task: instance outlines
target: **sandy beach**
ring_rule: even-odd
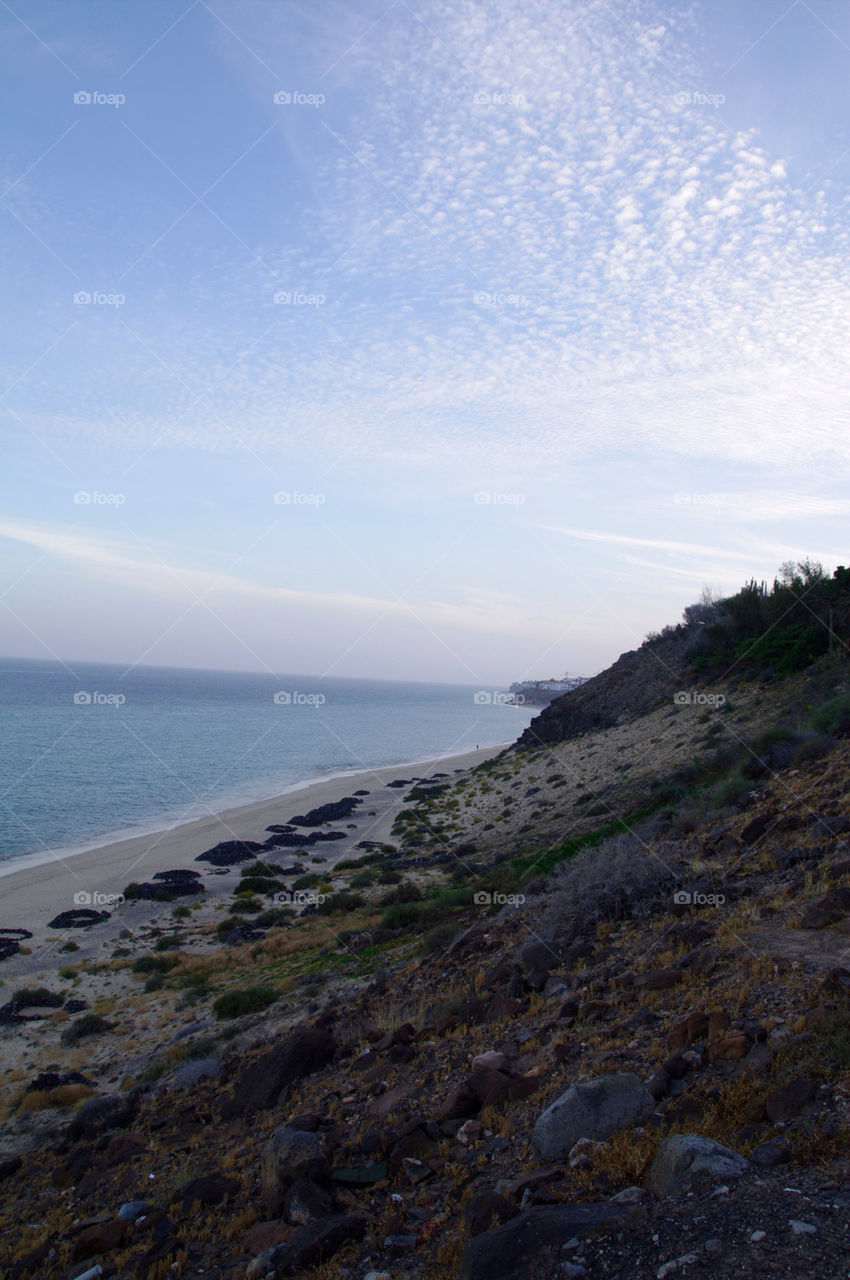
[[[458,755],[366,770],[357,773],[320,780],[269,799],[232,808],[161,831],[124,839],[74,853],[18,859],[0,866],[0,928],[29,928],[34,936],[26,945],[34,951],[32,957],[16,956],[3,964],[4,977],[13,970],[33,968],[45,941],[73,937],[83,952],[109,945],[123,926],[133,928],[169,906],[146,902],[129,902],[115,908],[109,921],[93,930],[50,931],[46,924],[59,913],[83,905],[104,909],[109,906],[96,895],[119,895],[129,882],[149,880],[156,872],[185,868],[201,871],[210,905],[230,894],[240,871],[236,867],[224,873],[194,859],[217,843],[234,839],[265,841],[269,824],[286,823],[292,816],[363,790],[370,792],[353,816],[325,828],[344,831],[347,838],[324,844],[307,855],[322,853],[329,870],[363,840],[389,841],[394,817],[402,806],[407,788],[390,788],[387,784],[398,778],[409,779],[466,769],[498,754],[507,743]],[[268,857],[289,862],[301,850],[274,850]]]

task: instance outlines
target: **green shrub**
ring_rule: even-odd
[[[296,916],[296,912],[292,909],[287,907],[275,907],[266,910],[257,916],[255,924],[262,928],[280,927],[288,923]]]
[[[823,758],[832,748],[835,744],[834,739],[828,735],[818,734],[818,735],[804,739],[797,748],[792,759],[793,765],[798,766]]]
[[[281,881],[268,876],[254,875],[240,879],[239,889],[235,892],[239,895],[245,893],[259,893],[268,894],[279,891],[281,887]]]
[[[427,955],[444,950],[459,932],[456,925],[452,923],[445,923],[435,927],[426,936],[423,942],[423,951]]]
[[[402,881],[393,889],[382,895],[378,905],[385,907],[398,903],[416,902],[421,900],[423,896],[418,886],[413,881]]]
[[[362,871],[353,876],[350,881],[350,887],[354,889],[369,887],[374,883],[376,877],[376,873],[372,871]]]
[[[172,912],[173,919],[184,919],[189,917],[190,913],[190,909],[186,904],[181,904],[174,908]]]
[[[322,877],[315,873],[308,873],[297,878],[293,883],[293,888],[297,890],[314,888],[321,883]]]
[[[166,973],[179,962],[175,956],[146,954],[138,958],[132,965],[132,972],[139,974]]]
[[[841,693],[829,699],[820,706],[811,714],[810,721],[812,727],[820,733],[837,735],[842,736],[850,734],[850,693]]]
[[[216,1043],[215,1038],[205,1037],[194,1041],[187,1047],[186,1058],[189,1060],[198,1060],[212,1056],[216,1047]]]
[[[378,884],[400,884],[403,878],[400,872],[392,868],[387,868],[380,871],[378,875]]]
[[[255,1012],[260,1012],[278,999],[278,991],[269,985],[256,985],[250,987],[230,990],[217,998],[213,1003],[213,1010],[219,1020],[231,1019]]]
[[[62,1042],[66,1045],[72,1045],[87,1036],[111,1030],[112,1026],[102,1016],[92,1013],[86,1013],[71,1023],[62,1034]]]
[[[352,911],[362,906],[364,902],[362,895],[345,891],[335,893],[324,896],[322,901],[318,903],[317,912],[323,915],[340,913]]]

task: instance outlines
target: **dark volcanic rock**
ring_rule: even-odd
[[[111,914],[107,911],[98,911],[88,908],[75,908],[61,913],[48,922],[47,928],[52,929],[85,928],[109,919]]]
[[[227,1177],[219,1171],[214,1171],[192,1179],[177,1191],[172,1201],[180,1200],[185,1207],[189,1207],[196,1202],[205,1206],[216,1206],[228,1197],[237,1193],[241,1186],[236,1179]]]
[[[135,885],[132,892],[132,899],[148,901],[169,901],[179,897],[196,895],[206,892],[200,880],[188,876],[194,877],[198,873],[188,873],[187,878],[164,878],[176,873],[159,873],[163,878],[159,881],[155,875],[153,882],[143,882]]]
[[[363,801],[351,795],[335,802],[330,802],[311,810],[305,815],[297,815],[290,819],[290,824],[296,826],[317,827],[327,822],[349,818]]]
[[[846,915],[850,914],[850,886],[842,886],[831,891],[809,904],[805,911],[801,920],[801,927],[808,929],[818,929],[825,928],[842,920]]]
[[[126,1128],[133,1122],[137,1111],[137,1105],[118,1095],[106,1095],[89,1099],[84,1103],[76,1113],[67,1130],[67,1137],[72,1142],[84,1138],[97,1137],[113,1129]]]
[[[20,952],[20,942],[33,937],[32,932],[24,928],[0,928],[0,961]]]
[[[575,689],[556,698],[533,719],[510,750],[534,748],[543,744],[565,740],[581,734],[628,722],[646,714],[667,701],[673,709],[673,697],[676,692],[689,689],[694,681],[689,675],[688,652],[695,640],[682,626],[676,635],[622,654],[612,666]],[[685,716],[693,712],[694,707],[682,707],[676,714]]]
[[[18,1172],[22,1165],[22,1159],[18,1155],[4,1160],[0,1160],[0,1182],[4,1181]]]
[[[279,1042],[241,1070],[235,1079],[232,1097],[226,1100],[223,1107],[223,1115],[228,1119],[253,1111],[267,1109],[274,1106],[283,1090],[289,1085],[323,1068],[333,1060],[336,1049],[336,1043],[331,1033],[303,1025],[295,1028]]]
[[[639,1207],[603,1203],[578,1205],[538,1206],[519,1214],[495,1229],[474,1237],[467,1246],[460,1265],[459,1280],[524,1280],[527,1276],[540,1274],[540,1266],[551,1258],[553,1269],[563,1260],[562,1248],[572,1237],[622,1230],[646,1212]]]
[[[260,1256],[267,1270],[258,1274],[274,1273],[282,1276],[287,1275],[292,1271],[306,1269],[329,1259],[348,1241],[363,1239],[369,1219],[365,1213],[336,1214],[302,1226],[283,1244],[274,1247]]]
[[[765,1110],[768,1117],[773,1123],[784,1122],[797,1115],[815,1096],[816,1088],[813,1082],[800,1078],[772,1092],[765,1100]]]
[[[64,1086],[80,1084],[92,1088],[96,1087],[95,1082],[79,1072],[75,1071],[60,1073],[49,1071],[38,1074],[28,1085],[28,1091],[46,1091]]]
[[[264,851],[264,845],[254,841],[231,840],[221,842],[212,848],[199,855],[195,860],[208,862],[212,865],[222,867],[232,866],[249,860],[256,854]]]

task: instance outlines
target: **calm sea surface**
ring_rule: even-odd
[[[110,837],[139,834],[277,794],[297,784],[334,774],[463,752],[516,739],[534,711],[498,703],[495,691],[452,685],[203,671],[84,663],[71,664],[0,659],[0,859],[95,844]]]

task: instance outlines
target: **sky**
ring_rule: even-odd
[[[649,0],[318,0],[0,0],[3,332],[0,359],[0,653],[6,656],[478,683],[596,672],[678,615],[706,586],[730,594],[751,577],[772,580],[783,561],[811,556],[830,568],[848,561],[850,281],[850,9],[844,0],[713,0],[707,5]]]

